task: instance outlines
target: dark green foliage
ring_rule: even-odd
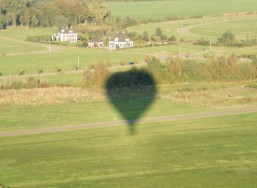
[[[52,40],[51,36],[45,35],[46,36],[41,35],[43,36],[29,36],[27,37],[27,41],[34,42],[42,42],[40,43],[45,42],[50,42]]]
[[[210,41],[203,39],[199,39],[195,41],[194,44],[195,45],[208,46],[210,43]]]
[[[116,25],[117,29],[121,29],[129,27],[137,24],[137,21],[135,19],[131,18],[128,16],[121,18],[117,18],[116,21]]]
[[[25,73],[24,69],[23,71],[19,72],[18,75],[24,75]]]
[[[228,46],[232,46],[234,43],[235,45],[236,39],[235,35],[230,31],[228,31],[226,32],[221,36],[223,37],[218,38],[218,43],[221,44]]]
[[[175,36],[173,35],[169,37],[168,40],[169,41],[176,41],[177,40]]]
[[[78,0],[69,1],[65,0],[36,0],[38,1],[30,0],[25,0],[21,1],[13,0],[0,0],[0,28],[6,28],[11,25],[15,27],[15,26],[20,25],[24,25],[33,27],[42,26],[47,27],[56,26],[60,28],[64,26],[72,25],[76,25],[82,23],[89,22],[89,23],[93,22],[98,24],[103,22],[108,17],[108,13],[107,9],[103,5],[103,1],[99,0],[92,1]]]
[[[143,37],[143,40],[148,41],[149,41],[150,38],[148,32],[145,30],[142,37]]]
[[[162,41],[167,39],[167,36],[164,34],[163,33],[160,27],[159,27],[157,28],[156,28],[155,32],[155,36],[153,36],[154,41],[156,41],[156,37],[160,39]]]
[[[56,71],[59,72],[63,71],[62,70],[61,68],[57,67],[56,66]]]

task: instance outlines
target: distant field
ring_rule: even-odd
[[[0,149],[1,153],[0,164],[0,184],[10,187],[42,188],[49,187],[193,187],[244,187],[256,187],[257,165],[257,146],[256,142],[257,128],[257,113],[241,115],[190,120],[140,125],[137,129],[137,134],[133,136],[129,135],[126,126],[93,128],[69,132],[0,138]]]
[[[153,35],[158,27],[160,27],[163,33],[169,37],[172,35],[176,36],[179,39],[193,40],[203,38],[215,40],[219,37],[225,32],[229,30],[240,37],[246,38],[247,34],[256,34],[257,27],[256,25],[257,15],[244,15],[238,16],[240,15],[221,17],[223,16],[217,17],[210,17],[194,19],[188,19],[180,21],[173,21],[157,23],[140,24],[125,29],[130,32],[135,32],[142,35],[145,30],[150,34],[148,35]]]
[[[95,49],[82,48],[70,46],[67,47],[43,44],[33,43],[26,42],[27,36],[42,35],[47,35],[55,33],[55,29],[43,28],[35,28],[29,29],[23,27],[11,28],[0,32],[0,72],[4,75],[16,75],[22,71],[25,71],[26,74],[33,74],[38,73],[39,70],[43,70],[45,72],[56,72],[56,69],[59,68],[63,71],[70,71],[74,70],[78,63],[78,57],[81,69],[84,69],[97,62],[102,61],[110,63],[111,65],[116,64],[120,64],[121,61],[127,62],[128,61],[135,61],[135,62],[144,60],[146,54],[140,53],[136,53],[132,55],[123,51],[111,51]],[[50,49],[53,52],[49,52]]]
[[[0,56],[5,56],[7,54],[13,54],[22,53],[33,52],[42,51],[46,49],[45,47],[37,45],[26,43],[18,41],[15,41],[9,40],[5,38],[1,38],[1,34],[0,36]]]
[[[36,28],[18,27],[15,28],[11,27],[10,26],[8,30],[1,30],[0,33],[0,37],[6,37],[20,40],[24,40],[23,41],[27,39],[27,36],[33,36],[48,35],[52,35],[58,31],[58,29],[56,28]]]
[[[9,72],[14,75],[23,70],[27,73],[36,73],[41,69],[45,72],[56,72],[56,68],[60,68],[64,71],[74,70],[78,63],[78,56],[79,60],[81,69],[84,69],[97,62],[101,61],[108,62],[112,65],[114,64],[118,64],[122,61],[125,61],[125,64],[128,61],[141,61],[145,59],[145,54],[140,54],[136,53],[132,55],[129,53],[125,53],[117,51],[111,52],[111,51],[95,49],[82,48],[72,47],[68,47],[53,53],[39,54],[12,56],[5,56],[1,57],[0,62],[1,70],[3,74],[8,75]]]
[[[186,17],[202,15],[214,15],[233,12],[252,11],[256,11],[257,1],[253,0],[248,0],[244,1],[240,0],[215,0],[217,1],[209,0],[180,0],[178,1],[165,1],[159,2],[161,1],[127,2],[107,2],[106,5],[111,12],[114,17],[121,17],[128,16],[138,20],[147,19],[165,19],[166,17],[175,15],[179,17]]]
[[[196,27],[191,30],[192,33],[199,34],[207,36],[213,36],[217,37],[222,36],[223,33],[227,31],[229,31],[233,32],[236,36],[241,38],[246,39],[249,34],[249,37],[254,36],[256,39],[257,33],[257,28],[256,21],[257,23],[257,18],[255,19],[245,20],[241,20],[229,22],[228,20],[227,22],[208,24],[210,25],[198,26]]]

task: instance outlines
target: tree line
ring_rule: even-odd
[[[10,26],[24,25],[32,27],[42,26],[47,27],[56,26],[60,28],[69,25],[76,25],[82,23],[101,23],[107,18],[109,14],[107,10],[104,6],[104,1],[102,0],[86,1],[88,0],[31,0],[19,0],[21,1],[13,0],[0,0],[0,28],[6,28]]]
[[[147,62],[147,66],[143,68],[139,69],[135,67],[133,69],[125,73],[116,74],[116,77],[108,83],[108,87],[121,88],[134,86],[138,86],[134,82],[130,82],[136,80],[136,78],[139,80],[138,83],[148,83],[150,78],[146,78],[139,73],[146,72],[150,74],[157,85],[166,84],[180,83],[187,82],[212,82],[219,81],[223,82],[232,81],[251,81],[257,79],[257,61],[253,61],[253,63],[238,63],[238,57],[236,54],[232,54],[229,56],[223,56],[215,57],[217,56],[210,57],[206,63],[200,63],[192,61],[187,61],[180,58],[171,58],[165,63],[160,62],[159,60],[154,57]],[[108,69],[108,64],[102,62],[98,63],[90,69],[86,70],[83,75],[83,79],[82,83],[84,87],[103,87],[107,80],[111,74]],[[135,77],[136,73],[139,77]]]

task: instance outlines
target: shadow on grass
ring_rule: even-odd
[[[127,121],[129,128],[130,134],[135,134],[136,130],[135,126],[137,122],[142,115],[150,106],[154,102],[156,95],[157,91],[156,87],[156,83],[152,75],[147,71],[143,69],[133,69],[128,71],[115,73],[110,76],[106,82],[105,85],[106,92],[109,99],[112,104],[122,115]]]

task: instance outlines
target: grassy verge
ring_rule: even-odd
[[[136,135],[130,136],[127,131],[127,127],[108,127],[94,128],[71,132],[25,136],[0,138],[0,149],[1,153],[0,168],[1,184],[13,187],[31,187],[35,188],[46,187],[167,187],[248,187],[257,186],[256,178],[257,172],[256,168],[257,162],[256,140],[257,128],[256,124],[257,113],[242,115],[170,122],[138,126]]]

